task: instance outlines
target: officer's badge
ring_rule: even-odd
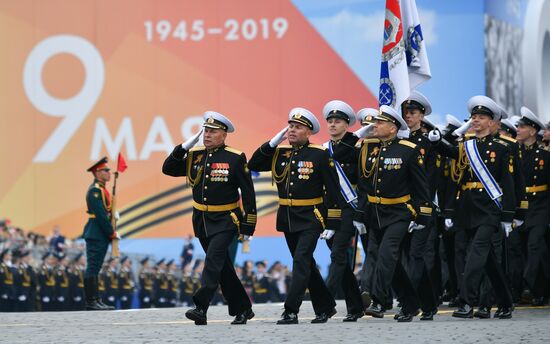
[[[201,159],[202,161],[203,155],[204,154],[198,154],[195,158],[193,162],[193,164],[197,164],[200,163]]]
[[[288,150],[289,151],[285,151],[282,155],[283,157],[288,158],[292,155],[292,151]]]
[[[214,121],[213,117],[209,117],[207,120],[207,123],[214,123]]]
[[[425,150],[426,149],[422,148],[420,150],[421,155],[424,156],[425,154]]]
[[[247,164],[244,164],[244,170],[246,173],[250,173],[248,172],[250,171]]]
[[[544,166],[544,160],[542,159],[540,160],[539,161],[539,166],[542,166],[540,167]]]
[[[93,192],[93,196],[96,198],[100,197],[99,196],[99,193],[95,192],[94,194]]]
[[[489,155],[490,158],[492,163],[494,163],[495,162],[496,154],[494,151],[491,151]]]
[[[418,163],[419,165],[423,165],[423,160],[422,156],[419,155],[418,158]]]
[[[379,151],[379,147],[375,147],[371,153],[370,154],[371,156],[375,156],[377,155]]]
[[[509,163],[509,172],[512,173],[514,172],[513,163],[513,156],[510,156]],[[492,159],[492,162],[494,162],[494,159]]]

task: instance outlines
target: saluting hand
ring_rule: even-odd
[[[353,133],[353,135],[359,138],[363,138],[367,137],[371,135],[374,127],[373,124],[368,124],[370,125],[364,126],[362,127]]]
[[[286,134],[289,128],[287,125],[286,127],[274,136],[269,142],[270,147],[274,148],[277,146],[286,139]]]
[[[181,145],[182,148],[186,150],[188,150],[194,146],[199,140],[200,135],[202,134],[204,129],[202,128],[200,129],[198,133],[194,134],[193,136],[183,143]]]
[[[436,129],[429,131],[428,137],[429,141],[433,142],[437,142],[440,141],[441,137],[440,131]]]

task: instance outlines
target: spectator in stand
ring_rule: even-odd
[[[57,253],[59,252],[63,252],[65,248],[65,237],[60,233],[60,229],[58,225],[55,225],[53,229],[53,233],[49,241],[50,250]]]
[[[187,238],[187,242],[186,243],[183,247],[182,252],[180,256],[180,263],[182,272],[186,265],[187,265],[191,263],[193,259],[194,252],[193,237],[190,233]]]

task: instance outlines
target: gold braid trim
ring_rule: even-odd
[[[279,149],[277,148],[272,159],[271,172],[272,170],[272,186],[274,182],[278,184],[284,181],[288,174],[290,168],[290,164],[287,164],[283,170],[283,171],[279,176],[276,172],[276,164],[279,153]]]
[[[360,159],[359,164],[361,167],[361,172],[363,177],[366,178],[370,178],[377,167],[378,165],[378,157],[376,157],[375,162],[374,160],[373,165],[370,170],[366,170],[366,162],[368,154],[368,142],[365,142],[365,143],[361,149],[360,154],[359,161]]]
[[[459,183],[463,176],[465,170],[468,166],[469,162],[467,156],[465,148],[464,143],[459,143],[458,160],[452,160],[451,167],[451,178],[454,183]]]
[[[188,154],[186,164],[187,162],[187,173],[186,171],[187,177],[187,182],[191,187],[195,186],[197,181],[200,180],[201,175],[203,170],[203,166],[200,167],[195,178],[192,178],[191,172],[191,168],[193,160],[193,155],[192,151],[189,151]]]

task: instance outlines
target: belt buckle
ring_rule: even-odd
[[[288,199],[289,203],[289,206],[292,206],[292,202],[293,204],[292,200],[293,201],[292,199]]]
[[[376,200],[376,204],[381,204],[382,200],[381,202],[381,197],[377,196],[375,196]]]

